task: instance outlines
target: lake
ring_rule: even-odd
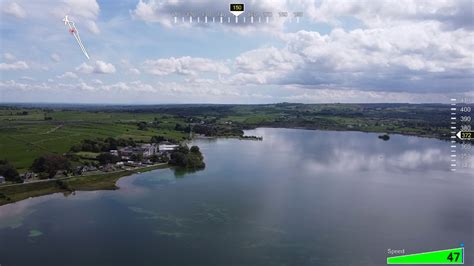
[[[294,265],[298,266],[311,265],[386,265],[387,249],[404,249],[407,254],[441,249],[456,248],[463,242],[466,247],[466,265],[472,265],[473,257],[474,192],[472,171],[450,172],[449,143],[440,140],[394,135],[385,142],[372,133],[318,131],[291,129],[260,129],[245,132],[249,135],[263,136],[263,141],[227,139],[199,139],[194,141],[205,155],[206,169],[192,173],[176,173],[171,169],[162,169],[122,178],[118,181],[119,191],[79,192],[66,196],[60,193],[29,199],[0,207],[0,266],[21,265],[217,265]]]

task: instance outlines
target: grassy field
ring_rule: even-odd
[[[44,112],[37,109],[22,109],[11,111],[0,109],[0,158],[9,160],[21,172],[26,171],[36,157],[49,153],[61,154],[68,151],[74,145],[85,139],[91,139],[111,137],[118,138],[131,138],[137,141],[148,142],[152,136],[160,135],[177,140],[181,140],[189,135],[174,130],[177,118],[168,118],[153,114],[110,113],[75,111],[64,111]],[[156,118],[161,121],[160,128],[152,128],[145,130],[138,130],[136,123],[141,122],[151,122]],[[29,115],[16,115],[16,113],[26,111]],[[52,118],[52,120],[44,120],[45,115]]]

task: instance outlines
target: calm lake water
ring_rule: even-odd
[[[181,175],[168,168],[122,178],[118,183],[120,190],[112,191],[78,192],[66,197],[62,194],[39,197],[0,207],[0,266],[21,265],[216,265],[232,266],[237,265],[334,265],[349,266],[385,265],[388,249],[405,249],[405,253],[411,253],[458,247],[463,242],[466,247],[466,265],[472,265],[473,253],[474,195],[472,171],[460,171],[455,174],[449,171],[449,143],[437,140],[394,135],[388,142],[378,139],[377,134],[286,129],[255,129],[246,134],[263,136],[264,141],[244,141],[231,139],[203,140],[194,141],[204,153],[207,166],[203,171]]]

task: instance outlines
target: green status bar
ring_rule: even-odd
[[[406,255],[390,257],[387,258],[387,264],[442,264],[449,265],[464,264],[464,248],[460,247],[462,248],[458,248],[443,250],[428,252]]]

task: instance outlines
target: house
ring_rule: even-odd
[[[125,166],[136,167],[141,166],[142,164],[141,162],[127,161],[125,164]]]
[[[135,148],[133,147],[128,146],[120,149],[119,150],[120,156],[125,157],[129,157],[134,154],[135,150]]]
[[[4,176],[0,176],[0,184],[2,183],[6,183],[4,182],[6,181]]]
[[[102,167],[102,171],[107,172],[112,172],[117,170],[118,169],[114,166],[116,165],[111,164],[107,164],[103,166]]]
[[[159,147],[158,146],[160,152],[168,152],[176,150],[179,146],[180,145],[172,144],[160,144]]]
[[[96,171],[98,170],[97,167],[93,166],[80,166],[76,168],[76,172],[74,173],[79,174],[81,175],[86,173],[87,172]]]
[[[118,150],[111,150],[109,151],[111,155],[118,156],[119,156],[119,154]]]
[[[130,146],[119,149],[117,154],[120,154],[121,158],[126,160],[130,159],[132,155],[141,155],[145,158],[151,157],[152,156],[156,154],[158,154],[158,146],[155,144],[143,144],[139,147],[130,147]]]
[[[155,144],[144,144],[141,146],[143,157],[148,158],[146,157],[150,157],[158,153],[158,146]]]
[[[32,179],[36,177],[37,175],[35,173],[31,172],[27,172],[25,173],[20,175],[20,178],[24,181],[22,182],[27,182]]]

